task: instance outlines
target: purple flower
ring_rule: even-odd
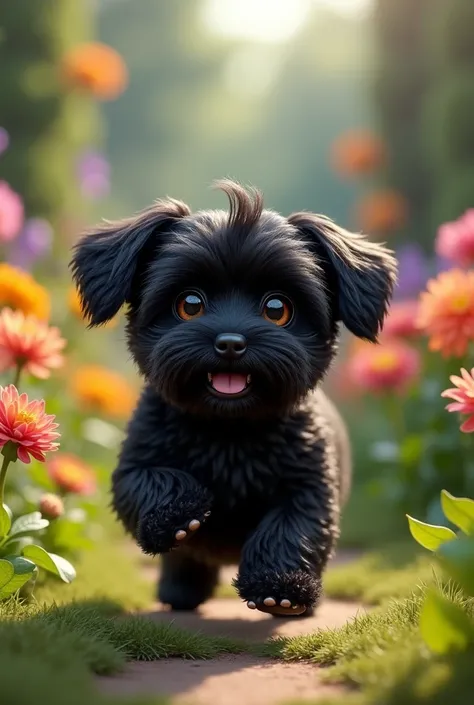
[[[50,250],[52,243],[53,235],[53,231],[49,222],[40,218],[32,218],[27,220],[21,232],[10,251],[9,256],[10,263],[24,270],[29,271],[37,260],[45,256]]]
[[[399,266],[399,271],[398,282],[395,294],[398,299],[410,299],[416,297],[423,289],[429,277],[429,269],[428,262],[421,247],[415,243],[411,243],[401,247],[397,254]]]
[[[78,159],[77,171],[78,177],[83,195],[88,198],[93,199],[97,199],[106,196],[110,190],[110,167],[108,162],[104,155],[96,151],[88,150]]]
[[[0,127],[0,154],[2,154],[8,148],[9,144],[9,135],[7,131],[2,127]]]

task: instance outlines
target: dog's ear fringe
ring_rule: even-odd
[[[380,334],[397,278],[397,263],[393,252],[383,244],[371,241],[360,233],[352,233],[338,226],[328,217],[307,212],[298,212],[289,216],[288,222],[310,241],[325,270],[329,272],[329,277],[336,289],[337,316],[355,336],[376,343]]]
[[[191,212],[188,206],[180,201],[172,199],[157,200],[152,206],[131,217],[115,221],[104,221],[98,226],[86,232],[73,247],[73,254],[70,264],[73,279],[77,288],[84,317],[90,327],[104,324],[116,315],[123,304],[130,301],[132,283],[137,272],[142,254],[156,234],[178,219],[188,216]]]

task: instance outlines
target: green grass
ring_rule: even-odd
[[[389,599],[408,597],[422,585],[429,584],[433,579],[433,572],[431,556],[428,552],[420,550],[414,542],[389,544],[383,549],[371,551],[360,558],[345,565],[337,566],[328,569],[324,581],[325,594],[334,599],[349,600],[356,600],[368,605],[378,605]]]

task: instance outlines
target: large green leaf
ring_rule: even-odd
[[[469,596],[474,597],[474,537],[469,537],[463,536],[455,541],[444,544],[437,550],[437,555],[442,565],[451,578],[460,584]]]
[[[2,588],[0,590],[0,599],[3,599],[15,593],[29,581],[33,575],[36,569],[35,564],[31,561],[20,556],[8,556],[5,560],[10,562],[13,567],[14,574],[10,581]]]
[[[441,503],[443,511],[447,519],[460,529],[467,535],[474,535],[474,501],[467,498],[458,498],[453,496],[444,489],[441,493]]]
[[[30,545],[23,548],[22,552],[23,556],[32,560],[38,566],[60,577],[64,582],[69,583],[76,577],[76,573],[74,567],[65,559],[52,553],[48,553],[44,548],[36,545]]]
[[[4,539],[8,535],[11,525],[11,512],[6,505],[2,504],[0,507],[0,540]]]
[[[10,533],[11,537],[29,533],[43,529],[49,526],[49,521],[43,518],[40,512],[36,511],[29,514],[24,515],[15,520],[11,528]]]
[[[469,644],[474,643],[474,623],[460,606],[455,605],[443,596],[431,589],[427,593],[420,617],[420,629],[423,640],[434,653],[445,654],[454,650],[465,650]]]
[[[14,569],[12,565],[9,561],[1,559],[0,562],[0,589],[1,589],[10,582],[14,575]]]
[[[456,534],[450,529],[446,527],[433,525],[422,522],[408,515],[406,515],[408,519],[410,531],[414,539],[423,547],[431,551],[436,551],[443,543],[451,541],[456,538]]]

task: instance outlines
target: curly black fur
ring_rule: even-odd
[[[176,609],[193,609],[212,594],[221,564],[239,561],[238,591],[242,598],[258,605],[265,599],[288,600],[311,610],[320,598],[322,573],[338,538],[340,508],[348,490],[350,474],[349,444],[338,413],[318,388],[336,352],[339,321],[357,336],[376,342],[395,281],[395,262],[388,249],[344,230],[325,217],[303,212],[286,218],[263,208],[262,196],[230,182],[219,183],[230,199],[230,213],[215,211],[191,213],[184,203],[163,200],[134,218],[106,225],[81,240],[75,248],[72,269],[90,325],[100,325],[114,316],[123,304],[128,304],[127,342],[146,384],[132,419],[112,481],[113,505],[120,519],[146,553],[164,553],[159,598]],[[251,384],[239,397],[216,395],[207,378],[220,374],[251,375]],[[294,316],[285,328],[262,317],[262,303],[269,294],[291,300]],[[189,290],[199,294],[203,303],[202,316],[183,321],[177,316],[176,301]],[[229,361],[216,351],[216,338],[223,333],[242,336],[247,350]],[[202,522],[196,532],[186,530],[192,520]],[[176,531],[187,531],[186,539],[178,546]]]

